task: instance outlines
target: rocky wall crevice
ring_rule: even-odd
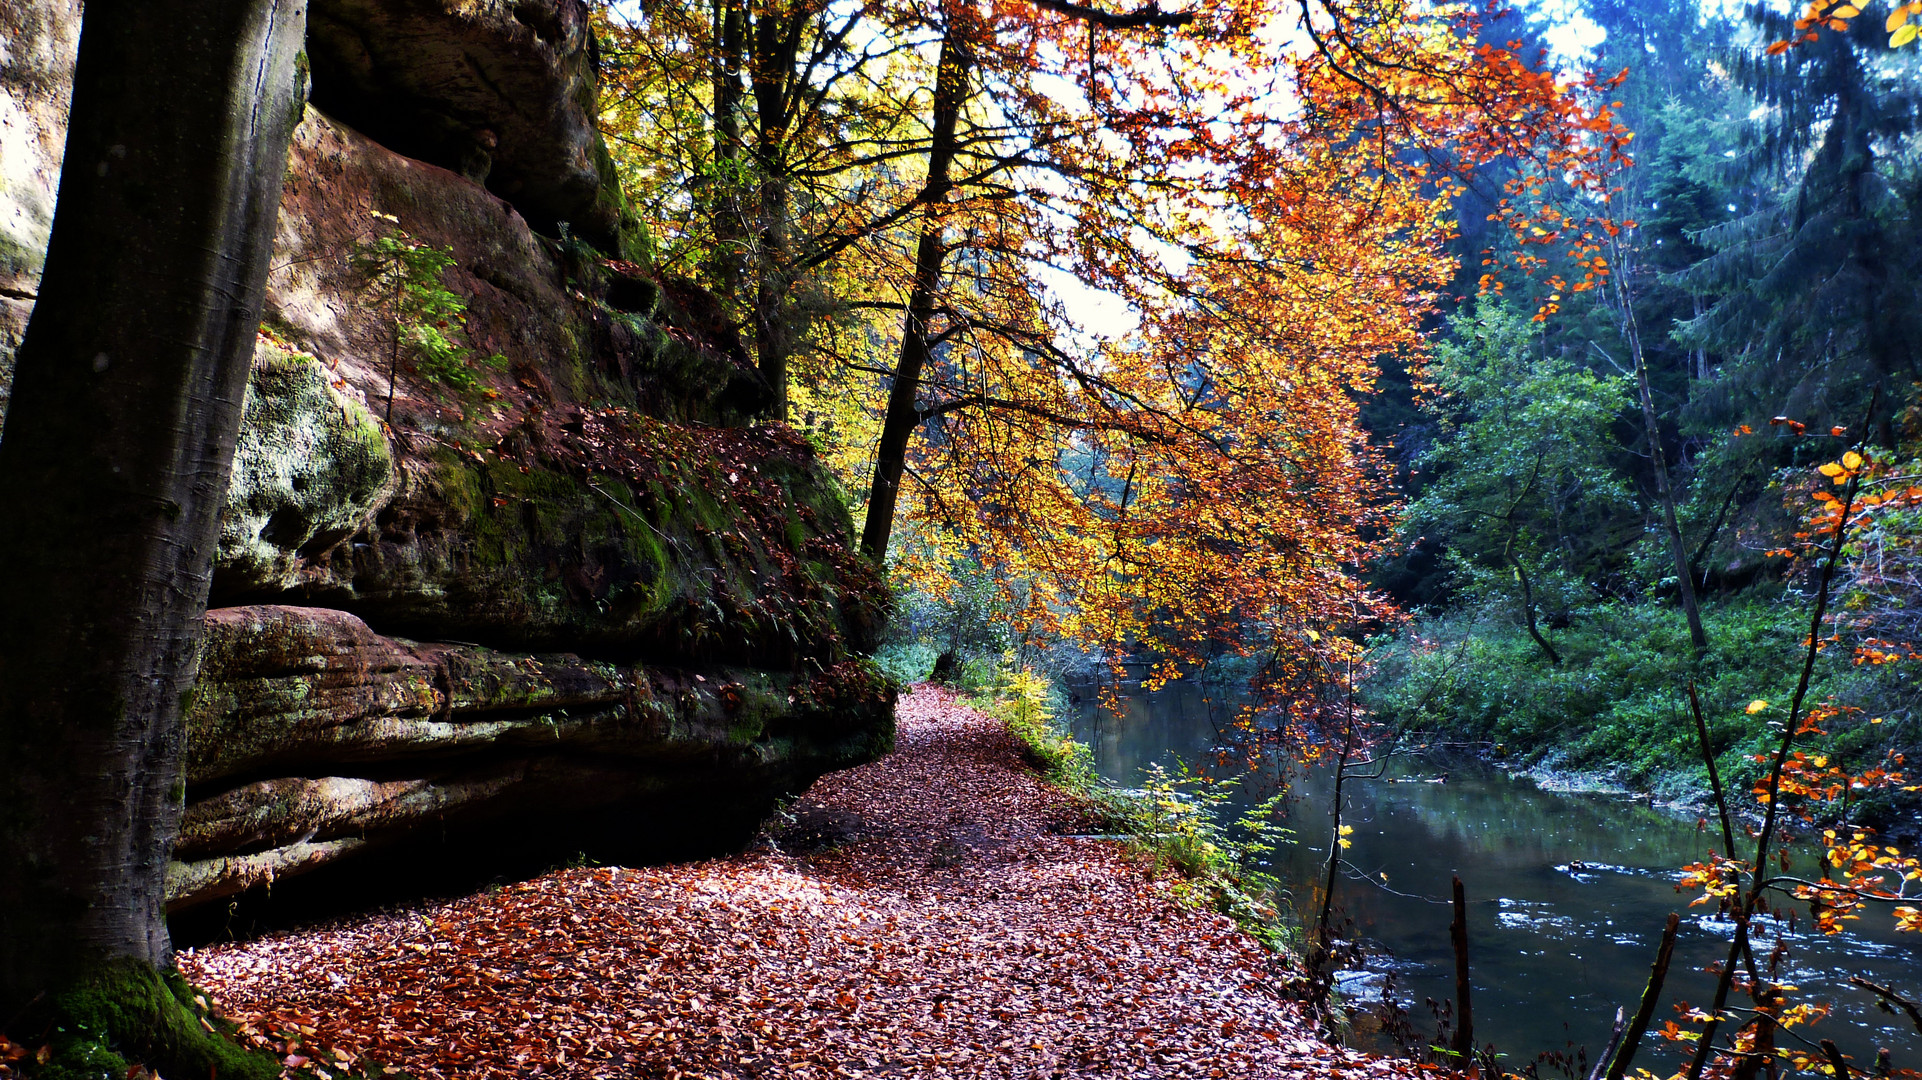
[[[353,615],[329,609],[256,606],[210,611],[202,677],[188,720],[187,809],[170,876],[170,905],[182,909],[382,846],[405,843],[421,830],[477,830],[510,819],[520,830],[545,821],[562,837],[587,816],[597,838],[627,830],[637,850],[658,845],[648,807],[731,790],[754,814],[719,814],[714,844],[740,841],[728,831],[825,772],[871,760],[889,746],[894,689],[858,659],[807,676],[723,667],[701,671],[590,661],[574,654],[508,654],[468,644],[416,642],[379,635]]]

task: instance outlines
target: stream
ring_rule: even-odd
[[[1451,875],[1460,874],[1468,897],[1473,1020],[1477,1045],[1495,1044],[1509,1069],[1520,1071],[1543,1050],[1602,1052],[1617,1005],[1635,1012],[1667,913],[1681,913],[1681,931],[1655,1028],[1678,1015],[1670,1006],[1679,999],[1704,1008],[1713,996],[1713,979],[1701,969],[1725,955],[1732,925],[1674,890],[1679,867],[1705,857],[1713,832],[1627,796],[1549,791],[1478,762],[1458,758],[1441,765],[1412,759],[1384,780],[1347,782],[1344,822],[1354,829],[1335,901],[1376,956],[1340,982],[1350,998],[1378,998],[1386,985],[1418,1033],[1433,1036],[1436,1026],[1427,1001],[1452,999],[1454,961],[1449,938]],[[1922,996],[1922,939],[1897,933],[1885,908],[1867,912],[1839,936],[1810,934],[1805,910],[1798,927],[1781,933],[1790,953],[1777,978],[1802,989],[1792,1000],[1832,1002],[1831,1016],[1803,1032],[1811,1039],[1831,1038],[1865,1070],[1879,1046],[1890,1049],[1896,1067],[1922,1068],[1922,1039],[1902,1016],[1881,1013],[1869,993],[1846,984],[1856,974],[1913,997]],[[1206,761],[1236,707],[1193,686],[1128,696],[1118,717],[1082,701],[1068,715],[1075,737],[1092,746],[1100,773],[1123,787],[1139,786],[1143,765]],[[1300,910],[1318,900],[1331,829],[1332,774],[1322,768],[1295,778],[1286,823],[1297,835],[1273,857]],[[1635,1062],[1662,1075],[1673,1071],[1683,1051],[1650,1033]],[[1803,844],[1789,848],[1796,865],[1815,873],[1820,851]],[[1255,777],[1244,785],[1244,805],[1268,793]],[[1776,944],[1773,935],[1757,944],[1758,961]]]

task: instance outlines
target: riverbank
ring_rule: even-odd
[[[1704,814],[1710,789],[1690,693],[1693,687],[1717,769],[1737,814],[1755,807],[1747,795],[1778,745],[1780,716],[1788,707],[1807,656],[1808,610],[1798,598],[1746,596],[1703,605],[1711,649],[1698,658],[1674,609],[1653,601],[1605,603],[1585,609],[1568,626],[1550,633],[1560,661],[1550,661],[1521,627],[1497,615],[1467,611],[1430,615],[1370,644],[1371,675],[1361,686],[1361,701],[1378,719],[1399,729],[1477,746],[1500,767],[1533,775],[1549,790],[1645,792],[1682,813]],[[1897,762],[1922,748],[1922,723],[1912,709],[1911,673],[1904,664],[1858,664],[1846,647],[1830,647],[1817,658],[1805,704],[1836,706],[1796,747],[1855,774],[1877,768],[1904,771]],[[1922,818],[1922,803],[1898,786],[1854,793],[1848,807],[1852,820],[1888,830]]]
[[[1359,998],[1389,989],[1424,1035],[1433,1031],[1424,1002],[1454,997],[1451,879],[1459,875],[1466,889],[1476,1039],[1523,1063],[1548,1050],[1572,1054],[1585,1045],[1591,1061],[1606,1045],[1615,1008],[1638,1001],[1668,913],[1683,919],[1660,1016],[1678,999],[1698,1004],[1713,997],[1715,978],[1702,971],[1727,953],[1730,924],[1711,907],[1693,907],[1674,889],[1681,867],[1720,847],[1719,828],[1700,814],[1680,815],[1636,797],[1553,792],[1464,753],[1434,761],[1405,760],[1378,781],[1351,776],[1344,788],[1342,824],[1349,826],[1335,904],[1369,954],[1364,973],[1346,977],[1343,984]],[[1834,1006],[1820,1032],[1863,1062],[1888,1045],[1902,1061],[1922,1052],[1902,1021],[1877,1012],[1873,997],[1846,983],[1850,974],[1904,987],[1914,980],[1915,935],[1895,932],[1885,912],[1850,923],[1834,938],[1811,932],[1806,921],[1769,929],[1807,999]],[[1213,761],[1226,709],[1208,693],[1175,684],[1160,691],[1122,694],[1118,710],[1072,716],[1075,735],[1092,747],[1094,769],[1115,783],[1140,783],[1141,767],[1155,761]],[[1297,898],[1318,898],[1329,854],[1333,777],[1326,764],[1289,771],[1289,796],[1273,821],[1298,839],[1275,850],[1269,868]],[[1637,1063],[1667,1074],[1681,1051],[1672,1043],[1649,1043]],[[1258,777],[1245,782],[1224,816],[1232,820],[1272,789]],[[1795,869],[1813,866],[1821,849],[1789,846]]]
[[[772,1077],[1290,1077],[1305,1074],[1410,1073],[1414,1066],[1327,1046],[1277,990],[1280,960],[1223,917],[1180,906],[1170,884],[1108,842],[1071,837],[1084,828],[1070,799],[1032,775],[1002,725],[928,686],[902,698],[897,752],[880,762],[821,780],[767,844],[738,857],[665,867],[573,869],[451,901],[427,903],[183,954],[180,966],[225,1012],[265,1040],[293,1028],[307,1045],[404,1069],[425,1080],[471,1076]]]

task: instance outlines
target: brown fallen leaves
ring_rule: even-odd
[[[802,821],[759,852],[701,863],[640,869],[570,869],[493,892],[182,955],[181,968],[250,1031],[298,1031],[315,1047],[314,1064],[365,1057],[430,1078],[509,1076],[708,1077],[1253,1077],[1408,1072],[1414,1067],[1327,1047],[1270,987],[1278,962],[1223,918],[1182,909],[1109,843],[1050,834],[1048,824],[1072,815],[1062,796],[1024,771],[1005,731],[940,690],[922,688],[901,701],[899,750],[885,761],[821,780],[799,807]]]

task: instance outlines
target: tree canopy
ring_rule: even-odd
[[[894,546],[907,573],[937,587],[958,552],[1008,580],[1021,631],[1158,655],[1157,679],[1178,675],[1209,647],[1288,639],[1283,667],[1333,655],[1342,639],[1314,629],[1368,618],[1375,604],[1356,572],[1389,528],[1384,472],[1356,417],[1384,359],[1418,363],[1424,324],[1452,273],[1450,200],[1478,167],[1582,122],[1580,107],[1531,56],[1478,40],[1479,22],[1463,12],[1378,3],[1113,9],[1054,2],[863,7],[717,2],[651,6],[644,18],[608,20],[619,91],[608,119],[665,268],[701,278],[755,336],[762,373],[783,386],[792,419],[824,441],[853,485],[868,488],[866,547],[878,557]],[[1084,325],[1095,309],[1112,313],[1109,327]]]

